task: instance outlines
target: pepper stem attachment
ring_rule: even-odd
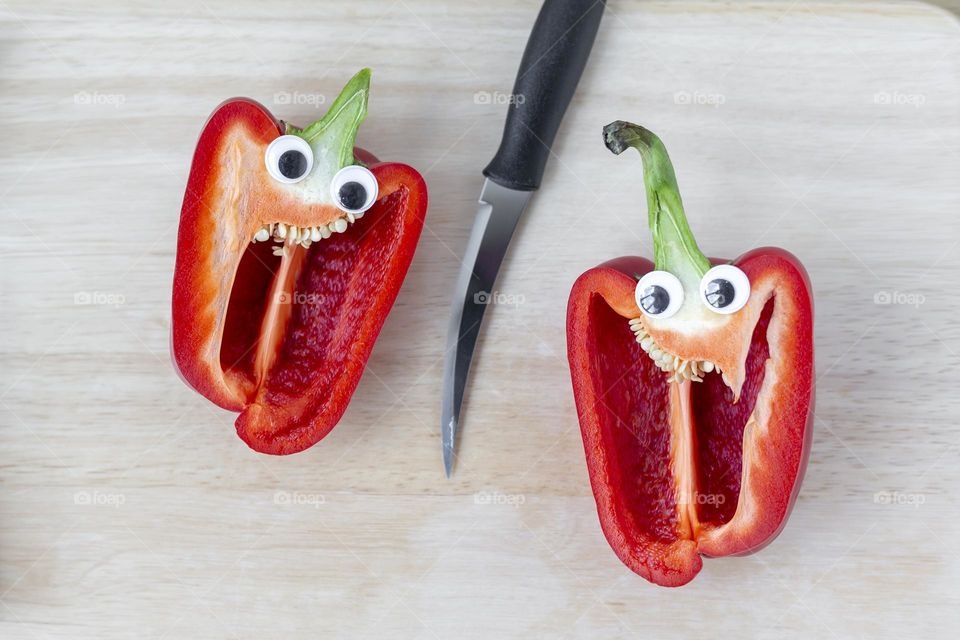
[[[655,269],[671,272],[683,281],[688,280],[696,286],[710,267],[710,262],[698,247],[686,219],[673,167],[665,146],[654,133],[641,126],[623,121],[614,121],[603,128],[604,143],[610,151],[618,155],[629,147],[637,149],[642,157],[644,181],[647,197],[649,224],[654,240]]]

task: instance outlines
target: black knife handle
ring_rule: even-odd
[[[545,0],[527,42],[515,82],[500,147],[483,172],[486,177],[507,188],[527,191],[539,188],[553,141],[585,66],[599,26],[606,0]]]

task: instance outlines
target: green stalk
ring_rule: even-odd
[[[644,181],[647,197],[649,225],[653,235],[655,269],[674,273],[685,285],[691,282],[696,289],[700,280],[710,267],[709,261],[699,248],[689,227],[684,211],[673,167],[665,146],[655,134],[641,126],[623,121],[616,121],[603,128],[604,141],[609,150],[618,155],[629,147],[637,149],[642,157]]]
[[[315,150],[315,154],[319,149],[333,155],[332,159],[338,168],[356,164],[353,153],[358,128],[367,115],[367,105],[371,72],[370,68],[364,68],[357,73],[346,85],[323,117],[301,130],[288,126],[287,133],[297,135],[307,140]]]

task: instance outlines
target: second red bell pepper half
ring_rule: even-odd
[[[589,474],[602,528],[613,550],[629,568],[654,583],[672,587],[688,583],[702,568],[701,557],[749,554],[771,541],[782,529],[800,488],[811,441],[814,393],[813,312],[810,285],[804,268],[794,256],[778,248],[754,249],[734,260],[708,259],[699,249],[688,226],[670,159],[661,141],[646,128],[617,121],[604,129],[605,143],[617,155],[631,146],[641,152],[650,226],[654,241],[654,262],[640,257],[618,258],[585,272],[572,287],[567,314],[568,357]]]
[[[172,354],[180,375],[197,391],[221,407],[240,412],[235,426],[239,435],[252,449],[269,454],[288,454],[304,450],[323,438],[339,421],[357,385],[375,341],[406,275],[424,222],[428,194],[422,177],[408,165],[378,161],[372,154],[354,147],[357,130],[366,115],[370,73],[366,68],[353,77],[322,118],[302,129],[276,120],[262,105],[247,99],[232,99],[220,105],[207,121],[197,145],[182,207],[173,290]]]

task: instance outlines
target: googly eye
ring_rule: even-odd
[[[731,314],[741,309],[749,299],[750,291],[750,283],[748,278],[742,270],[731,264],[716,265],[708,271],[701,280],[700,289],[701,300],[711,310],[720,314]]]
[[[313,165],[313,152],[308,142],[296,135],[283,135],[273,140],[269,145],[265,153],[265,164],[270,175],[279,182],[290,184],[298,182],[308,175]]]
[[[683,287],[678,278],[671,273],[664,271],[651,271],[643,276],[637,284],[635,291],[636,303],[646,316],[658,318],[667,318],[674,315],[682,305],[684,297]]]
[[[352,165],[343,168],[334,175],[331,184],[331,194],[338,207],[349,213],[362,213],[369,209],[377,199],[378,191],[378,185],[377,180],[373,173],[364,167],[357,165]]]

